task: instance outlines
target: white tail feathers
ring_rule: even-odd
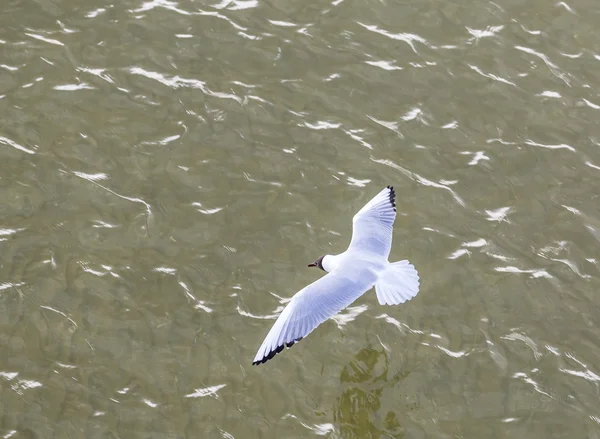
[[[419,277],[415,267],[406,260],[403,260],[398,262],[390,263],[387,268],[381,275],[375,285],[376,292],[378,300],[381,305],[395,305],[403,303],[411,299],[416,296],[419,290]]]

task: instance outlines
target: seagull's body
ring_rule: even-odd
[[[296,342],[305,337],[320,324],[341,311],[374,286],[380,304],[393,305],[403,303],[417,295],[419,288],[419,278],[414,266],[405,260],[392,263],[388,262],[392,239],[392,229],[396,214],[394,188],[388,186],[367,203],[353,218],[353,234],[351,242],[347,250],[339,255],[325,255],[308,266],[317,266],[329,273],[296,293],[280,315],[264,340],[253,361],[255,365],[264,363],[283,350],[284,346],[290,347]]]

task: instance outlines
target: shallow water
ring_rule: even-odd
[[[208,4],[196,1],[17,1],[7,2],[0,17],[0,247],[0,436],[7,438],[459,438],[600,438],[600,200],[599,195],[600,161],[600,7],[597,2],[473,2],[466,4],[429,0],[399,4],[387,1],[279,2],[237,0]],[[398,209],[391,260],[410,259],[420,271],[422,290],[413,301],[398,307],[380,307],[372,291],[292,348],[259,368],[250,363],[286,299],[322,274],[305,266],[320,255],[343,251],[350,239],[350,217],[387,183],[396,186]]]

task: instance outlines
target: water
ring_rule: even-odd
[[[600,56],[597,2],[473,2],[465,4],[429,0],[399,4],[387,1],[273,2],[242,0],[206,4],[196,1],[19,1],[6,2],[0,15],[0,247],[0,436],[7,438],[458,438],[600,438],[600,279],[600,124]],[[269,363],[253,368],[250,362],[286,298],[322,274],[305,266],[322,254],[342,251],[350,240],[350,217],[387,183],[396,186],[399,208],[391,260],[411,259],[423,279],[419,296],[401,307],[381,307],[372,292]]]

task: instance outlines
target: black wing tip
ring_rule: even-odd
[[[389,199],[394,209],[395,212],[396,210],[395,195],[395,191],[393,186],[389,185],[386,188],[390,190]]]
[[[258,365],[263,364],[270,360],[277,354],[281,352],[284,348],[285,347],[289,348],[293,346],[294,344],[302,339],[302,337],[299,338],[294,340],[288,343],[285,343],[279,346],[275,349],[270,352],[260,360],[256,361],[253,362],[252,365]]]

